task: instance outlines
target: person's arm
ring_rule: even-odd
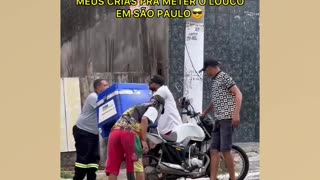
[[[97,106],[97,98],[98,98],[96,94],[91,94],[87,97],[86,101],[89,105],[95,109]]]
[[[202,117],[206,117],[210,111],[211,112],[214,111],[213,101],[211,100],[205,111],[201,114]]]
[[[213,111],[213,103],[212,100],[206,109],[202,114],[202,116],[206,117],[208,113]]]
[[[147,134],[148,122],[148,118],[144,117],[142,117],[140,125],[141,127],[140,138],[142,146],[143,150],[142,148],[144,154],[146,154],[149,150],[149,148],[147,142]]]
[[[147,130],[149,125],[149,121],[147,117],[143,116],[141,119],[141,124],[140,122],[141,130],[140,137],[141,141],[146,141],[147,139]]]
[[[148,146],[146,141],[147,139],[147,130],[149,125],[149,121],[150,123],[154,123],[157,119],[158,115],[158,111],[153,107],[149,107],[141,119],[140,126],[141,127],[140,138],[143,148],[143,152],[146,153],[148,152]]]
[[[235,114],[239,114],[241,109],[242,101],[242,94],[239,88],[235,85],[230,88],[230,92],[235,96],[235,108],[234,112]]]
[[[234,85],[230,88],[230,92],[235,96],[235,108],[233,114],[232,121],[233,119],[233,124],[235,127],[239,127],[238,126],[240,122],[240,113],[242,102],[242,94],[238,87],[235,85]]]
[[[227,74],[224,77],[223,81],[225,88],[227,88],[232,95],[235,96],[235,108],[232,117],[232,123],[234,127],[238,127],[240,122],[240,112],[242,100],[242,94],[238,87],[237,86],[234,80]]]

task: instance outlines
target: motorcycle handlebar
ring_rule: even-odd
[[[198,113],[190,111],[186,111],[188,112],[183,112],[180,114],[185,114],[189,115],[193,117],[200,115],[202,113],[198,112]]]
[[[183,109],[187,110],[187,112],[181,112],[181,114],[185,114],[192,118],[194,118],[198,116],[199,116],[200,123],[205,117],[201,116],[200,117],[201,113],[199,112],[195,112],[193,106],[189,103],[185,105],[187,105],[188,106],[184,106]],[[182,102],[186,102],[186,99],[184,98],[183,97]],[[189,102],[188,99],[187,102]],[[189,108],[190,106],[191,110]]]

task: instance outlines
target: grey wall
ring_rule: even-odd
[[[99,6],[95,7],[77,7],[73,1],[61,1],[61,77],[83,77],[98,72],[143,72],[149,74],[154,74],[161,70],[161,72],[167,79],[168,45],[168,19],[134,19],[136,18],[120,19],[115,17],[115,10],[120,7]]]
[[[176,99],[182,96],[183,96],[183,86],[184,80],[183,82],[184,72],[184,61],[185,39],[185,35],[186,23],[184,19],[170,19],[169,28],[169,79],[169,83],[168,85],[173,95]],[[173,9],[184,9],[184,7],[170,7]]]
[[[246,0],[245,6],[239,7],[223,6],[219,7],[205,6],[205,17],[204,21],[205,25],[204,40],[204,59],[214,57],[220,59],[223,64],[222,69],[232,76],[243,93],[243,102],[241,116],[241,124],[240,128],[235,130],[235,142],[259,142],[259,109],[259,31],[259,0]],[[169,33],[170,41],[170,49],[169,53],[171,70],[169,70],[170,84],[170,88],[176,96],[183,96],[183,87],[180,92],[181,83],[179,81],[183,75],[185,32],[185,25],[184,20],[172,19],[170,22],[170,29]],[[203,108],[206,108],[210,100],[210,81],[206,76],[204,79],[204,92]]]
[[[204,58],[215,57],[221,60],[223,64],[222,69],[232,76],[243,93],[243,103],[241,115],[241,127],[235,131],[235,141],[259,141],[259,34],[259,1],[255,0],[246,0],[246,4],[242,7],[206,7],[205,26]],[[209,83],[204,83],[204,96],[209,97],[210,90]],[[204,107],[209,103],[209,98],[204,99]],[[206,82],[209,82],[206,77]]]

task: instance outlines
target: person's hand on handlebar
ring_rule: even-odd
[[[211,101],[210,103],[206,110],[202,113],[200,115],[201,118],[205,118],[209,112],[213,111],[213,104]]]
[[[203,113],[199,113],[199,117],[201,121],[202,120],[208,115],[204,113]]]

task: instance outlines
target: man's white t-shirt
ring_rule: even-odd
[[[176,103],[172,94],[167,86],[163,85],[155,92],[154,91],[154,95],[160,95],[165,101],[165,105],[164,109],[165,111],[163,115],[162,113],[158,121],[158,129],[160,134],[165,134],[173,130],[174,128],[182,123],[181,117],[177,108]]]

